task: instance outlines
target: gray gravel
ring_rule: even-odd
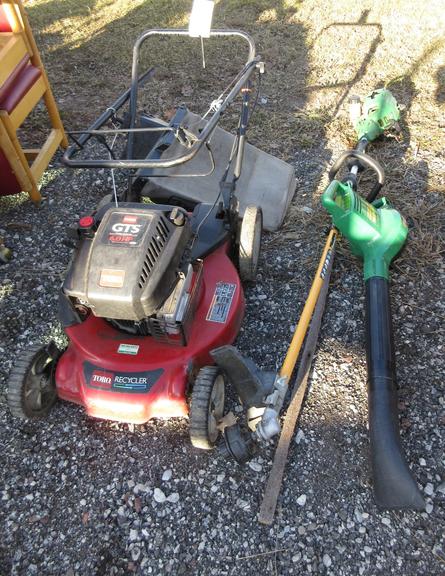
[[[443,575],[445,570],[444,514],[445,490],[445,395],[443,385],[444,267],[427,266],[419,279],[402,272],[393,275],[392,290],[400,389],[400,404],[405,452],[428,503],[428,511],[422,514],[379,512],[372,501],[366,423],[367,415],[363,320],[364,297],[359,265],[340,255],[336,259],[329,299],[310,388],[290,457],[274,527],[260,527],[256,519],[273,452],[267,449],[244,469],[214,453],[201,453],[190,446],[186,421],[154,421],[140,427],[89,419],[80,408],[60,401],[46,421],[22,423],[10,417],[5,402],[6,382],[13,362],[29,345],[54,338],[60,346],[65,340],[57,322],[57,292],[72,251],[64,244],[65,228],[110,190],[107,173],[57,171],[44,189],[47,199],[38,211],[23,196],[0,200],[0,232],[14,252],[14,260],[0,268],[0,369],[1,505],[0,574],[5,575],[121,575],[126,574],[273,575],[277,574],[388,575]],[[263,368],[274,368],[282,358],[311,282],[313,269],[304,262],[315,262],[323,242],[305,226],[300,236],[286,233],[299,227],[294,220],[279,234],[266,236],[258,284],[247,290],[247,315],[237,345]],[[296,159],[300,193],[294,204],[303,224],[311,206],[307,199],[319,176],[320,166],[303,154]]]

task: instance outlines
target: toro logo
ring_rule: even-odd
[[[90,381],[90,385],[97,388],[107,389],[111,389],[112,387],[115,376],[114,373],[102,371],[103,370],[94,370],[91,376]]]
[[[145,393],[149,391],[159,379],[163,373],[163,369],[157,369],[149,371],[139,372],[111,372],[103,369],[88,362],[84,362],[84,374],[86,385],[90,388],[107,391],[111,393]]]

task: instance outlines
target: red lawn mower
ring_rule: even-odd
[[[93,212],[82,217],[71,234],[76,249],[60,294],[60,320],[70,341],[65,351],[59,352],[54,343],[29,350],[14,366],[9,381],[8,402],[13,415],[24,418],[46,416],[57,397],[82,405],[91,416],[141,425],[154,417],[168,418],[189,416],[192,445],[206,449],[215,446],[223,420],[226,376],[214,363],[211,352],[235,341],[243,318],[245,306],[242,283],[255,281],[264,215],[266,227],[276,229],[281,223],[295,189],[294,168],[246,143],[246,132],[251,111],[252,74],[265,71],[251,38],[241,31],[212,30],[209,36],[240,37],[249,42],[249,61],[209,109],[207,121],[180,106],[168,122],[138,111],[138,90],[153,74],[153,68],[138,76],[140,46],[151,36],[188,36],[188,30],[151,30],[141,34],[134,46],[131,88],[124,92],[86,131],[71,134],[75,142],[64,154],[64,164],[74,168],[124,169],[130,171],[127,190],[105,197]],[[240,94],[241,110],[236,137],[217,127],[220,117]],[[108,158],[95,160],[87,155],[87,143],[92,137],[105,146]],[[114,146],[117,137],[126,138],[125,150],[118,159]],[[129,101],[129,112],[118,115]]]

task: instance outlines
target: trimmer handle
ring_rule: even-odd
[[[348,158],[354,158],[372,170],[377,174],[377,181],[366,198],[367,202],[373,202],[384,184],[385,180],[385,174],[381,165],[374,159],[365,153],[354,150],[347,150],[341,154],[337,160],[334,163],[329,172],[329,177],[330,181],[334,180],[337,173]]]
[[[322,204],[332,217],[333,222],[333,226],[338,228],[338,226],[345,214],[345,208],[343,205],[337,204],[336,200],[337,194],[347,193],[350,191],[353,193],[349,186],[337,180],[332,180],[323,193],[321,199]]]

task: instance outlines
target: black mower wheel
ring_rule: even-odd
[[[55,367],[59,352],[53,343],[48,346],[35,346],[31,348],[20,357],[14,366],[9,377],[8,386],[7,402],[12,415],[21,419],[38,418],[46,416],[57,399],[55,380]]]
[[[248,206],[245,210],[240,229],[239,246],[239,269],[240,277],[243,282],[255,282],[261,246],[261,242],[263,221],[262,210],[256,206]]]
[[[190,427],[190,436],[192,445],[197,448],[207,450],[213,449],[220,434],[218,427],[219,422],[223,416],[224,411],[225,391],[225,376],[217,366],[208,366],[202,368],[197,375],[192,392],[190,413],[189,417]]]

